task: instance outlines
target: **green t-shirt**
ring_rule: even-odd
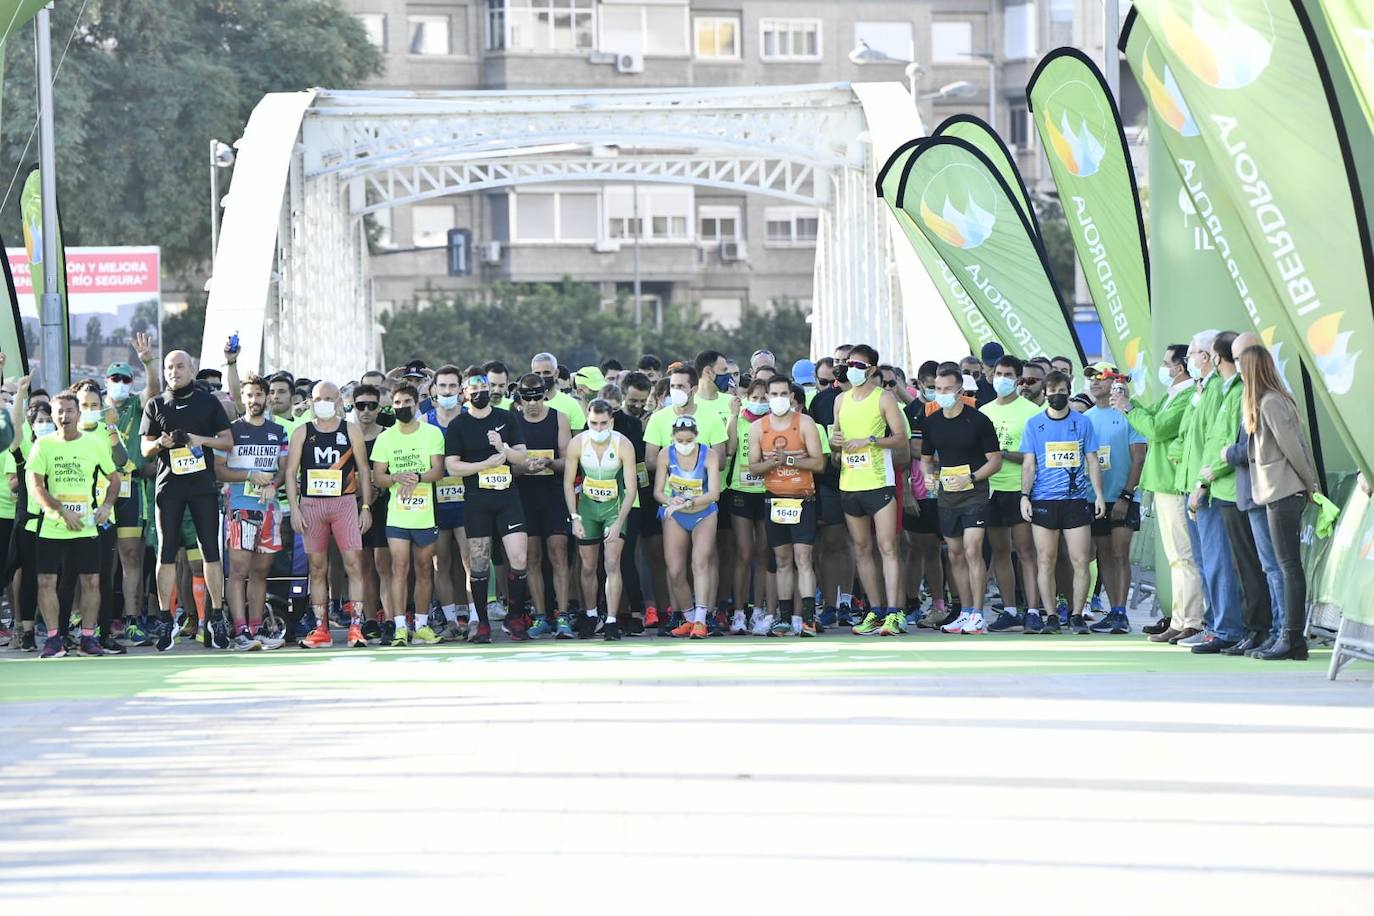
[[[733,399],[730,395],[719,394],[714,399],[706,400],[700,394],[696,392],[694,399],[697,406],[697,413],[698,419],[704,413],[709,413],[718,417],[724,427],[731,420],[731,404]]]
[[[750,473],[748,469],[749,459],[749,441],[750,431],[754,424],[749,418],[748,414],[742,411],[737,421],[737,450],[735,455],[727,489],[747,493],[764,493],[765,489],[762,475]]]
[[[434,425],[422,422],[414,432],[406,434],[399,425],[385,429],[376,439],[371,458],[374,463],[385,462],[391,475],[406,473],[424,474],[431,469],[431,458],[436,455],[443,456],[445,451],[444,434]],[[391,488],[386,521],[388,526],[413,530],[435,528],[435,495],[433,482],[420,482],[414,489],[410,497],[402,498],[397,485]]]
[[[1009,404],[1002,405],[995,400],[984,404],[979,410],[992,421],[998,437],[1000,449],[1004,451],[1019,451],[1025,426],[1029,419],[1044,410],[1024,397],[1018,397]],[[1001,469],[988,480],[992,492],[1020,492],[1022,465],[1004,459]]]
[[[17,495],[11,491],[8,480],[8,475],[17,473],[17,468],[13,452],[7,449],[0,453],[0,519],[14,519],[17,511]]]
[[[575,433],[586,428],[586,418],[584,410],[580,402],[565,392],[559,391],[558,393],[546,399],[548,406],[567,415],[569,419],[570,430]]]
[[[29,455],[28,472],[46,478],[46,489],[65,506],[81,515],[86,524],[81,531],[70,531],[57,513],[45,512],[39,534],[41,538],[62,540],[98,536],[94,520],[96,498],[101,474],[108,476],[116,471],[108,443],[103,435],[83,434],[70,441],[62,439],[58,432],[39,439]]]
[[[115,405],[117,416],[116,425],[129,459],[121,470],[126,471],[137,471],[142,469],[145,463],[141,447],[142,442],[140,432],[144,405],[140,396],[132,394],[121,404]]]
[[[678,416],[672,408],[663,408],[653,413],[645,427],[644,442],[663,448],[670,447],[672,440],[672,423]],[[693,416],[698,425],[698,440],[709,447],[726,442],[728,438],[727,427],[715,412],[703,410],[700,406]]]

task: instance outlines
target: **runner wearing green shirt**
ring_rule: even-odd
[[[58,432],[39,438],[30,454],[26,470],[37,503],[43,514],[39,517],[35,570],[38,576],[39,604],[48,632],[41,658],[61,657],[67,653],[58,629],[59,606],[57,575],[64,566],[75,571],[81,580],[81,635],[77,652],[82,655],[105,655],[95,636],[100,594],[99,577],[98,526],[104,525],[112,514],[121,476],[107,444],[98,436],[79,432],[80,409],[76,395],[68,391],[56,396]],[[103,499],[96,506],[101,474],[109,479]]]
[[[733,586],[734,604],[730,630],[733,635],[743,634],[747,630],[743,605],[748,596],[751,570],[756,564],[760,574],[755,579],[753,635],[770,635],[770,625],[778,627],[778,635],[791,635],[791,622],[779,620],[772,624],[772,609],[776,606],[777,588],[776,571],[763,571],[775,565],[768,562],[764,476],[749,469],[749,431],[755,422],[769,413],[768,382],[756,378],[748,388],[744,403],[731,399],[734,406],[729,422],[727,451],[730,461],[725,503],[731,517],[735,550]]]

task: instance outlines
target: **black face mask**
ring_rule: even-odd
[[[415,409],[412,405],[393,409],[396,418],[400,423],[405,424],[412,422],[415,417]]]
[[[489,391],[474,392],[470,397],[470,403],[473,408],[478,409],[484,409],[490,405],[491,399],[491,395]]]
[[[558,381],[556,376],[552,376],[544,378],[544,387],[546,392],[554,389]]]
[[[1055,411],[1060,411],[1068,408],[1069,396],[1067,393],[1058,393],[1048,395],[1046,399],[1048,406]]]

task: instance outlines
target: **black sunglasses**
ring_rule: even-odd
[[[893,388],[897,387],[898,383],[896,380],[888,380],[883,382],[883,388]]]
[[[354,401],[354,408],[359,411],[366,410],[377,410],[379,407],[379,402],[367,401]]]
[[[113,375],[108,377],[110,381],[115,382],[132,383],[134,379],[130,376],[118,375]]]

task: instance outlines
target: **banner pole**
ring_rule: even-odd
[[[47,389],[54,392],[67,388],[70,380],[70,367],[67,361],[66,338],[68,331],[62,305],[58,251],[58,225],[52,83],[52,68],[50,30],[50,10],[46,7],[38,11],[36,19],[36,51],[40,124],[39,162],[42,203],[42,251],[44,283],[40,319],[42,328],[41,345],[43,375]]]

